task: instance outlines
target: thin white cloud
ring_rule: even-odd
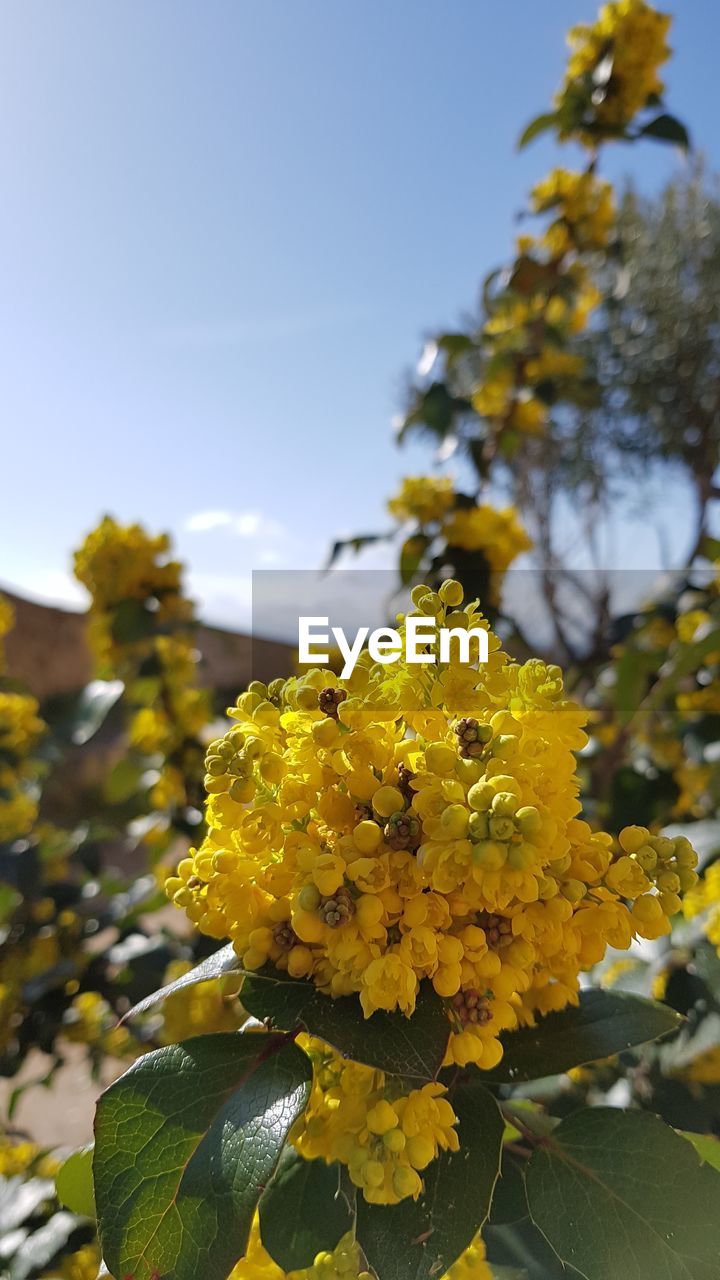
[[[189,532],[207,532],[217,528],[226,527],[233,522],[232,513],[224,511],[211,511],[194,513],[185,522],[184,528]]]
[[[249,539],[280,540],[286,536],[286,531],[280,523],[255,511],[234,512],[223,510],[210,510],[195,513],[188,517],[184,524],[185,531],[193,533],[204,533],[226,528],[236,536]]]
[[[6,583],[7,589],[22,597],[44,604],[66,607],[74,611],[84,611],[89,604],[87,592],[70,574],[62,570],[45,570],[29,568],[23,574],[22,583]],[[1,593],[3,584],[0,584]]]

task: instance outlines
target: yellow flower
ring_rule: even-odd
[[[623,129],[647,103],[651,95],[661,96],[664,86],[657,70],[671,55],[666,40],[671,20],[669,15],[659,13],[643,0],[615,0],[602,6],[597,22],[592,25],[578,25],[570,31],[568,40],[571,50],[565,81],[556,99],[559,106],[579,94],[587,99],[584,120],[608,127]],[[580,140],[593,146],[597,135],[581,128],[577,132]],[[592,77],[602,63],[607,70],[599,85],[593,86]],[[560,128],[560,138],[574,135],[575,127]]]
[[[442,1150],[457,1151],[456,1117],[442,1085],[434,1082],[405,1094],[399,1092],[397,1082],[378,1070],[342,1059],[322,1043],[304,1036],[300,1040],[313,1062],[313,1084],[309,1105],[291,1133],[291,1141],[305,1158],[345,1163],[351,1179],[370,1203],[394,1204],[407,1197],[417,1198],[423,1189],[422,1172]]]
[[[491,569],[503,574],[519,554],[531,548],[532,543],[522,525],[514,508],[497,509],[484,504],[470,508],[457,509],[444,522],[443,533],[448,544],[469,551],[482,551]]]
[[[453,481],[449,477],[437,476],[407,477],[403,479],[399,492],[387,502],[388,511],[399,521],[413,519],[424,525],[440,520],[453,505],[455,498]]]
[[[531,195],[533,209],[537,212],[550,211],[557,215],[558,222],[552,225],[562,229],[564,237],[555,248],[561,253],[570,249],[580,252],[604,248],[608,242],[615,216],[614,204],[611,184],[588,172],[580,173],[557,168],[533,188]]]

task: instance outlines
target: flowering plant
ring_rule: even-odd
[[[488,664],[468,666],[455,654],[418,670],[400,659],[391,671],[365,654],[346,681],[319,670],[247,689],[229,711],[231,727],[207,749],[207,836],[167,881],[167,892],[200,930],[229,944],[158,995],[175,997],[181,987],[230,971],[243,975],[239,1001],[250,1018],[239,1031],[198,1037],[145,1056],[101,1098],[96,1125],[95,1182],[102,1248],[110,1269],[138,1280],[195,1274],[199,1256],[213,1277],[297,1273],[426,1276],[487,1273],[480,1232],[490,1213],[499,1173],[508,1160],[525,1187],[532,1218],[558,1249],[549,1211],[549,1181],[569,1157],[562,1130],[514,1097],[513,1085],[621,1052],[675,1029],[678,1015],[652,1001],[583,988],[579,978],[613,949],[668,933],[683,894],[696,886],[696,855],[687,838],[655,836],[644,826],[627,826],[616,841],[581,820],[575,753],[586,743],[581,709],[564,696],[561,670],[537,660],[513,663],[457,581],[447,580],[437,593],[421,585],[413,590],[413,614],[458,627],[484,626],[490,635]],[[648,1120],[648,1138],[714,1187],[686,1141],[653,1118],[619,1113],[619,1151]],[[597,1112],[569,1120],[571,1145],[590,1141]],[[401,1245],[402,1260],[388,1260],[388,1238]],[[619,1181],[622,1165],[611,1156],[607,1176]]]

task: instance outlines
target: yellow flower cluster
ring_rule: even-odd
[[[448,545],[456,546],[468,551],[481,551],[493,573],[503,574],[519,554],[530,549],[533,544],[522,524],[514,507],[498,509],[485,503],[471,508],[456,508],[443,524],[443,534]]]
[[[99,663],[108,665],[114,670],[124,657],[124,644],[117,652],[113,632],[113,618],[118,607],[134,601],[141,605],[151,602],[160,620],[177,622],[192,619],[192,604],[184,598],[181,588],[182,565],[169,557],[170,541],[166,534],[151,536],[138,524],[123,526],[107,515],[87,537],[74,556],[74,575],[91,595],[91,638]]]
[[[64,1017],[64,1035],[70,1042],[84,1044],[93,1052],[118,1059],[130,1059],[139,1055],[142,1049],[126,1026],[118,1026],[117,1015],[110,1005],[97,991],[83,991],[74,997]]]
[[[440,521],[456,502],[452,478],[441,476],[404,477],[399,492],[387,502],[388,511],[399,521],[414,520],[423,526]]]
[[[169,558],[170,542],[166,535],[151,536],[139,525],[124,526],[108,516],[90,533],[75,556],[75,575],[91,594],[90,637],[97,658],[99,674],[124,680],[129,704],[134,708],[128,728],[131,748],[142,755],[163,758],[149,797],[153,809],[170,812],[197,801],[202,761],[197,739],[210,719],[208,694],[194,686],[197,661],[192,639],[193,605],[182,593],[182,564]],[[168,821],[158,816],[158,828],[147,835],[148,841],[163,842]]]
[[[459,1143],[454,1127],[457,1119],[441,1084],[433,1083],[402,1095],[396,1082],[386,1079],[384,1072],[341,1058],[321,1042],[302,1037],[300,1042],[313,1062],[313,1087],[308,1107],[291,1134],[291,1141],[305,1158],[340,1162],[348,1168],[350,1178],[370,1203],[394,1204],[409,1196],[417,1198],[423,1186],[420,1174],[442,1150],[458,1151]]]
[[[545,233],[544,244],[554,258],[573,250],[581,253],[603,248],[607,245],[615,218],[615,211],[612,185],[589,172],[578,173],[559,168],[554,170],[533,188],[530,196],[534,212],[553,212],[555,219]]]
[[[585,256],[607,247],[615,216],[612,186],[591,173],[575,173],[558,168],[535,186],[531,196],[533,212],[550,215],[551,220],[540,236],[524,235],[517,239],[517,258],[509,274],[512,285],[492,301],[480,340],[492,371],[484,376],[470,395],[474,410],[487,421],[494,435],[535,436],[543,434],[549,422],[548,383],[558,392],[581,377],[585,365],[582,358],[563,349],[568,337],[583,330],[601,295],[589,276]]]
[[[57,1173],[60,1163],[57,1159],[46,1153],[34,1143],[29,1141],[13,1141],[0,1134],[0,1176],[8,1178],[32,1172],[34,1176],[52,1178]]]
[[[62,961],[70,960],[79,971],[86,961],[80,949],[81,923],[76,912],[66,909],[58,911],[52,899],[44,898],[29,905],[25,913],[24,927],[17,938],[13,935],[6,939],[0,957],[0,1055],[13,1051],[17,1033],[27,1012],[25,988],[35,978],[50,971]]]
[[[168,893],[202,931],[216,938],[230,937],[247,971],[270,964],[312,981],[329,996],[358,993],[366,1018],[379,1008],[412,1015],[421,981],[428,981],[446,1002],[450,1034],[446,1061],[492,1068],[502,1056],[501,1032],[577,1000],[579,974],[601,960],[608,945],[626,950],[635,936],[653,938],[667,932],[682,890],[694,883],[695,855],[687,841],[660,838],[639,827],[624,830],[619,845],[580,819],[575,752],[585,744],[582,710],[564,697],[562,671],[537,660],[513,663],[490,631],[488,664],[464,665],[455,650],[446,663],[380,665],[364,654],[348,681],[317,669],[284,682],[252,686],[229,711],[234,727],[209,747],[207,762],[207,837],[167,882]],[[414,613],[447,627],[488,627],[474,602],[462,608],[462,588],[450,580],[438,592],[413,588]]]
[[[344,1236],[334,1251],[318,1254],[311,1268],[286,1273],[273,1261],[262,1245],[257,1218],[254,1223],[246,1256],[236,1266],[228,1280],[371,1280],[371,1275],[364,1267],[358,1247],[351,1235]],[[491,1280],[491,1272],[485,1260],[485,1249],[479,1234],[472,1243],[439,1280]]]
[[[571,50],[565,81],[558,95],[557,104],[561,111],[568,100],[586,100],[588,116],[602,126],[625,127],[653,96],[661,96],[664,87],[657,70],[671,55],[666,41],[672,18],[658,12],[643,0],[615,0],[604,5],[595,24],[577,26],[570,31],[568,40]],[[579,130],[579,139],[592,147],[597,141],[595,133]],[[560,138],[576,134],[574,129],[560,126]]]
[[[45,1273],[39,1280],[97,1280],[101,1262],[99,1247],[94,1243],[89,1243],[74,1252],[63,1257],[60,1262],[53,1265],[51,1272]]]
[[[494,597],[498,595],[500,578],[519,554],[531,548],[533,544],[522,524],[514,506],[498,509],[486,503],[470,506],[456,505],[457,499],[452,479],[445,477],[411,477],[404,480],[398,494],[388,502],[388,509],[399,520],[415,519],[424,532],[433,525],[433,532],[449,546],[470,552],[481,551],[494,578],[491,589]],[[538,360],[538,381],[549,374],[540,371]]]
[[[13,628],[14,612],[8,601],[0,596],[0,843],[27,836],[37,820],[39,763],[32,755],[47,728],[39,715],[39,707],[35,697],[2,687],[2,678],[5,668],[3,638]]]

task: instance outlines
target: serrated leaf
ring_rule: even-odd
[[[555,126],[557,122],[557,113],[542,113],[533,119],[526,127],[523,131],[518,141],[518,149],[522,149],[542,133]]]
[[[312,1070],[307,1056],[283,1037],[224,1033],[197,1037],[153,1052],[140,1059],[99,1099],[95,1125],[94,1182],[103,1258],[112,1274],[146,1280],[225,1280],[234,1263],[244,1254],[253,1216],[262,1191],[273,1175],[290,1128],[307,1104]]]
[[[66,1158],[55,1176],[55,1186],[58,1198],[64,1207],[81,1216],[95,1218],[95,1205],[93,1181],[93,1145],[89,1144],[71,1153]]]
[[[690,149],[690,138],[687,128],[675,117],[666,113],[661,113],[639,130],[638,137],[647,137],[676,144],[686,150]]]
[[[623,992],[610,992],[592,988],[580,992],[579,1004],[541,1018],[535,1028],[522,1028],[503,1036],[504,1054],[499,1066],[490,1072],[488,1078],[502,1083],[515,1083],[563,1073],[574,1067],[602,1059],[652,1041],[677,1029],[682,1025],[683,1017],[665,1005]]]
[[[289,1031],[300,1027],[332,1046],[343,1055],[396,1076],[412,1088],[436,1078],[445,1054],[450,1028],[443,1004],[428,982],[421,983],[414,1014],[410,1019],[400,1013],[375,1012],[369,1020],[365,1019],[357,995],[333,999],[320,992],[312,983],[266,968],[245,978],[241,994],[242,1006],[257,1018],[270,1021],[277,1029]]]
[[[720,1172],[720,1139],[708,1134],[700,1134],[682,1130],[682,1136],[691,1143],[702,1160]]]
[[[417,1201],[405,1200],[393,1207],[370,1205],[360,1195],[357,1206],[357,1239],[369,1263],[382,1280],[438,1280],[470,1243],[487,1218],[499,1170],[503,1131],[503,1121],[494,1099],[481,1085],[460,1085],[452,1094],[451,1101],[457,1115],[460,1150],[456,1153],[441,1153],[424,1172],[425,1191]]]
[[[503,1152],[499,1178],[494,1191],[490,1223],[498,1226],[520,1221],[527,1216],[528,1212],[524,1181],[524,1173],[518,1160],[504,1148]]]
[[[580,1111],[563,1120],[543,1146],[534,1152],[527,1169],[526,1184],[531,1217],[561,1259],[576,1268],[588,1280],[646,1280],[657,1276],[667,1280],[717,1280],[720,1253],[720,1174],[701,1161],[688,1142],[653,1114],[604,1107]]]
[[[146,1012],[176,992],[184,988],[221,977],[241,970],[241,963],[231,942],[215,952],[189,971],[146,997],[131,1008],[121,1019],[121,1023]]]
[[[263,1246],[285,1273],[311,1267],[318,1253],[333,1250],[342,1238],[353,1227],[354,1216],[347,1198],[341,1189],[341,1165],[328,1164],[322,1159],[306,1160],[288,1146],[284,1152],[275,1175],[259,1204],[260,1232]]]
[[[561,1263],[554,1251],[527,1215],[521,1221],[496,1226],[491,1223],[483,1229],[483,1237],[486,1247],[486,1254],[493,1275],[503,1267],[510,1268],[517,1267],[528,1280],[577,1280],[579,1273]]]

